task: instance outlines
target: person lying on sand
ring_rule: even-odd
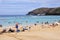
[[[29,30],[25,27],[24,26],[22,31]]]
[[[53,27],[59,26],[58,25],[57,23],[53,23],[49,25]]]
[[[28,30],[26,31],[28,31],[32,28],[30,26],[26,26],[22,28],[24,29],[22,31]]]
[[[9,32],[14,32],[16,31],[10,28],[8,31]]]
[[[0,32],[0,34],[6,33],[6,29],[2,29],[4,30]]]
[[[7,31],[7,33],[11,32],[15,32],[16,31],[10,28],[8,31],[5,29],[3,29],[0,33],[1,34],[6,33]]]

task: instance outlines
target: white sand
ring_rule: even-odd
[[[30,31],[21,32],[17,33],[16,32],[14,33],[8,33],[0,34],[0,40],[60,40],[60,23],[58,26],[54,27],[54,28],[48,25],[44,25],[43,27],[40,25],[35,26],[31,27]]]

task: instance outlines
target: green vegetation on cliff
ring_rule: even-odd
[[[28,13],[27,15],[60,15],[60,7],[56,7],[58,8],[39,8],[29,12]]]

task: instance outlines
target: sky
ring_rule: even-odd
[[[28,12],[33,10],[37,8],[46,7],[60,7],[60,0],[0,0],[0,15],[26,15]]]

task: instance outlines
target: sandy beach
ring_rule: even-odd
[[[0,40],[60,40],[60,24],[57,25],[59,26],[52,27],[54,26],[50,26],[47,24],[43,25],[37,24],[39,25],[34,26],[36,25],[32,25],[31,29],[29,30],[24,31],[26,32],[20,32],[16,33],[18,32],[10,33],[6,33],[0,34]],[[0,30],[1,30],[1,29],[0,28]]]

